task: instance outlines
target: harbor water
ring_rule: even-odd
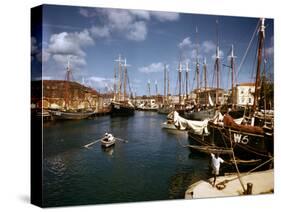
[[[155,112],[142,112],[136,111],[134,116],[126,117],[115,117],[105,116],[92,119],[69,121],[54,121],[44,123],[43,146],[44,151],[43,176],[43,198],[45,206],[77,205],[82,204],[96,204],[177,199],[184,199],[185,190],[192,184],[199,180],[209,178],[209,158],[189,153],[189,148],[183,148],[180,143],[188,143],[187,132],[161,129],[160,124],[166,120],[166,115],[161,115]],[[83,146],[103,136],[104,132],[110,132],[116,137],[124,139],[129,142],[117,141],[114,147],[104,150],[98,142],[88,149]]]

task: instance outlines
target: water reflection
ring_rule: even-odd
[[[184,198],[184,192],[188,185],[205,177],[208,167],[208,158],[192,156],[188,148],[183,148],[178,141],[184,144],[188,143],[187,133],[174,130],[165,130],[161,129],[161,123],[165,122],[166,116],[155,113],[143,112],[136,112],[133,117],[101,117],[91,120],[82,120],[78,122],[55,122],[50,124],[44,128],[44,200],[47,205],[56,206],[68,204],[77,204],[115,202],[141,201],[152,200],[163,200],[171,198]],[[100,143],[96,143],[88,149],[81,147],[101,137],[106,132],[110,132],[116,137],[126,140],[124,141],[117,141],[114,146],[103,149]]]
[[[114,146],[110,146],[112,147],[106,147],[108,148],[102,147],[101,147],[104,153],[110,156],[113,156],[114,150]]]

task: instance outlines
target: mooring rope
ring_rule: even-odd
[[[254,171],[268,163],[274,159],[274,157],[271,158],[263,163],[252,169],[246,173],[243,174],[239,177],[243,177],[248,175]],[[217,183],[220,184],[225,184],[237,179],[238,179],[238,177],[234,177],[234,178],[222,181],[223,182]]]
[[[241,178],[240,175],[240,171],[239,171],[235,156],[234,151],[232,145],[232,139],[230,135],[230,141],[232,152],[232,154],[235,166],[237,173],[238,178],[243,190],[244,193],[246,190],[243,183]]]

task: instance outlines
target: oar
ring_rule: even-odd
[[[123,139],[115,137],[115,139],[121,141],[125,143],[128,143],[128,140]]]
[[[99,142],[101,142],[99,141],[103,138],[99,138],[101,139],[98,139],[90,143],[83,146],[83,147],[88,148],[93,145]]]

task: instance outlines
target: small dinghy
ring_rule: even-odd
[[[106,132],[105,136],[101,139],[101,146],[107,148],[113,146],[115,144],[116,138],[111,134],[107,134]]]

